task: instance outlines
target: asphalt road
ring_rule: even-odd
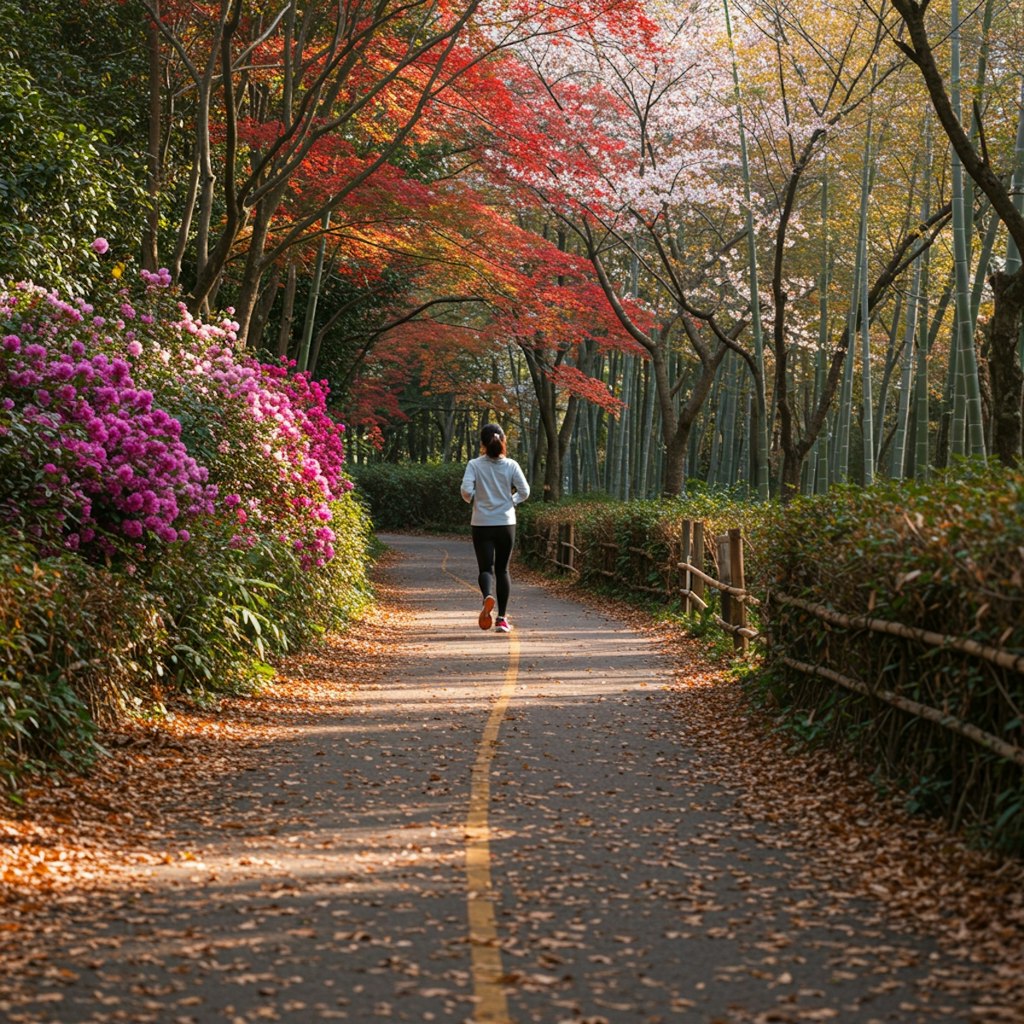
[[[89,897],[53,941],[46,972],[9,1007],[10,1022],[86,1022],[441,1021],[640,1024],[835,1020],[844,1024],[972,1019],[967,1009],[926,982],[944,963],[930,940],[891,929],[877,904],[831,900],[827,890],[800,880],[805,851],[738,812],[733,794],[707,768],[715,753],[692,742],[672,702],[673,667],[655,643],[620,622],[526,583],[514,583],[510,636],[478,629],[475,562],[465,540],[384,537],[403,556],[389,572],[411,610],[387,680],[303,721],[261,756],[260,770],[222,778],[213,805],[180,826],[194,856],[143,869],[118,897]]]

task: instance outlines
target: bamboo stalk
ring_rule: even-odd
[[[708,575],[691,564],[686,562],[679,562],[677,567],[686,571],[706,582],[715,589],[726,593],[738,600],[754,606],[760,606],[760,601],[747,591],[724,583]]]
[[[1024,655],[983,644],[968,638],[942,634],[890,621],[838,612],[824,605],[808,601],[776,591],[770,597],[782,604],[797,607],[831,623],[852,628],[863,628],[921,642],[930,646],[951,649],[982,658],[1001,667],[1024,674]]]
[[[750,314],[755,362],[759,378],[755,383],[758,414],[753,442],[756,472],[756,491],[760,500],[767,500],[769,496],[769,435],[764,378],[764,346],[759,295],[758,266],[756,243],[757,235],[754,228],[750,165],[744,120],[737,58],[735,50],[728,0],[723,0],[726,30],[731,55],[734,96],[738,122],[741,164],[744,187],[745,220],[748,248],[748,265],[750,296]]]
[[[815,380],[814,403],[815,407],[820,403],[826,377],[825,368],[829,337],[829,293],[831,282],[831,261],[829,239],[829,164],[826,152],[821,191],[821,212],[822,234],[821,266],[819,277],[819,322],[818,345],[815,355]],[[822,494],[827,492],[829,485],[829,445],[830,431],[827,427],[819,432],[812,449],[814,472],[813,493]]]
[[[782,664],[804,673],[827,679],[863,695],[875,697],[918,717],[938,724],[969,739],[1002,757],[1024,766],[1024,749],[1014,746],[974,725],[947,713],[884,689],[874,689],[864,682],[841,674],[822,666],[813,665],[783,656],[778,659]]]
[[[867,116],[862,175],[862,190],[860,211],[859,258],[861,269],[859,293],[854,308],[859,308],[860,315],[862,401],[862,434],[863,482],[865,486],[873,485],[875,473],[874,426],[874,413],[872,389],[871,338],[870,330],[871,326],[869,294],[867,245],[870,196],[874,177],[874,153],[875,141],[873,136],[874,90],[877,79],[877,64],[872,64],[872,87]]]
[[[971,320],[971,295],[969,273],[972,217],[968,210],[968,198],[963,179],[963,164],[955,150],[951,155],[954,261],[956,276],[955,333],[957,357],[957,371],[951,443],[951,451],[955,454],[985,455],[978,369],[974,341],[974,326]],[[956,115],[961,118],[961,74],[960,55],[961,25],[958,0],[952,0],[950,40],[950,98]]]
[[[927,481],[930,474],[928,361],[930,348],[929,340],[930,247],[916,260],[915,275],[918,285],[916,292],[916,301],[918,320],[918,340],[915,365],[915,388],[914,401],[915,431],[914,478],[919,481]],[[922,194],[922,216],[930,213],[931,168],[932,158],[932,129],[930,116],[926,115],[924,130],[925,149]],[[909,350],[904,357],[909,358]]]
[[[1013,197],[1013,203],[1019,212],[1024,212],[1024,78],[1022,78],[1019,97],[1019,113],[1014,153],[1014,167],[1011,185],[1011,193]],[[1004,273],[1014,274],[1021,267],[1021,253],[1011,236],[1008,241],[1004,266]]]

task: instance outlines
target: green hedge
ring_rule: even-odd
[[[401,464],[379,463],[348,467],[350,475],[355,482],[357,495],[369,511],[375,530],[387,532],[399,532],[413,530],[428,530],[444,532],[467,532],[470,516],[469,506],[462,500],[459,487],[465,468],[463,464]]]
[[[793,669],[783,658],[822,668],[960,719],[1013,746],[1024,749],[1024,675],[953,650],[866,629],[824,623],[813,614],[777,600],[780,593],[851,616],[868,616],[939,634],[959,636],[1024,656],[1024,472],[965,463],[927,486],[887,481],[870,489],[844,488],[786,505],[737,503],[702,494],[688,500],[618,503],[598,499],[522,508],[520,556],[540,568],[552,569],[546,554],[559,526],[574,525],[578,580],[582,586],[607,588],[649,603],[655,590],[678,588],[679,535],[682,519],[705,521],[708,571],[715,575],[713,534],[735,526],[743,529],[747,585],[763,602],[751,615],[768,642],[757,645],[756,668],[745,676],[751,698],[769,708],[789,732],[807,743],[829,743],[859,756],[874,772],[879,784],[900,789],[911,808],[945,816],[952,828],[966,828],[986,843],[1024,852],[1024,772],[1018,764],[945,727],[898,708],[878,696],[861,695],[836,682]],[[671,612],[674,602],[661,597],[658,605]]]
[[[335,557],[314,572],[302,566],[296,550],[273,539],[262,538],[251,547],[234,547],[230,542],[231,524],[196,532],[189,544],[170,549],[152,568],[147,584],[159,601],[168,625],[167,650],[163,652],[162,670],[168,683],[190,694],[244,691],[273,674],[272,659],[294,650],[350,617],[371,598],[367,572],[370,561],[371,523],[363,507],[350,492],[332,504]]]
[[[230,545],[230,530],[211,521],[196,530],[190,542],[168,547],[164,557],[133,572],[94,565],[72,552],[40,561],[34,544],[0,537],[0,786],[13,790],[24,775],[60,763],[83,767],[97,751],[97,731],[141,714],[160,714],[169,691],[204,700],[219,693],[244,691],[273,675],[272,661],[353,616],[371,597],[368,575],[372,537],[370,519],[352,492],[332,504],[336,557],[313,573],[302,567],[291,546],[265,540],[250,548]]]
[[[838,489],[820,498],[792,502],[764,538],[767,589],[854,616],[867,616],[1024,654],[1024,473],[966,464],[931,484],[883,483],[870,489]],[[963,826],[1007,849],[1024,851],[1024,769],[964,736],[886,703],[784,665],[783,658],[821,667],[951,715],[1017,747],[1024,748],[1024,675],[974,656],[877,631],[824,624],[808,611],[774,600],[770,604],[771,639],[760,689],[809,740],[838,742],[854,748],[879,776],[907,792],[910,806],[945,816],[953,828]]]
[[[579,550],[574,561],[580,583],[585,586],[610,587],[623,595],[645,599],[649,589],[678,589],[680,574],[675,564],[680,560],[682,526],[684,519],[706,523],[708,568],[714,569],[715,551],[711,536],[716,532],[739,526],[747,539],[747,578],[759,572],[759,536],[773,513],[771,505],[734,501],[717,495],[700,493],[688,498],[618,502],[601,495],[590,495],[554,504],[528,503],[519,509],[521,555],[527,562],[541,569],[551,568],[544,555],[545,539],[560,526],[571,524],[575,527],[575,545]],[[610,543],[619,546],[613,556],[608,553]],[[614,581],[604,574],[608,570],[616,572]]]
[[[0,540],[0,783],[12,787],[23,773],[57,762],[81,766],[94,754],[96,728],[153,703],[149,685],[155,678],[165,635],[156,600],[137,582],[69,554],[36,562],[33,547],[8,537]]]

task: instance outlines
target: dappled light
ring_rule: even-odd
[[[1019,2],[642,0],[278,0],[0,0],[0,1020],[14,1024],[231,1024],[401,1021],[458,1024],[1024,1024],[1024,40]]]

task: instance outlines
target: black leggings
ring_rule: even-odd
[[[508,568],[514,544],[515,532],[515,525],[499,525],[495,526],[472,526],[472,539],[479,570],[478,581],[483,598],[496,593],[498,617],[503,617],[506,612],[511,586],[511,578]]]

